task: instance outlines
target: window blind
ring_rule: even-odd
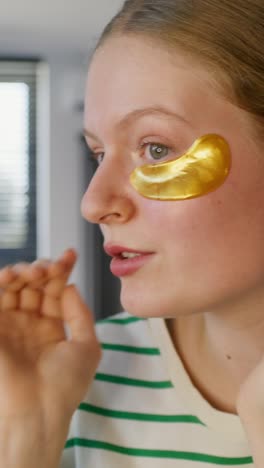
[[[36,123],[37,107],[36,96],[37,74],[37,62],[30,61],[14,61],[0,60],[0,267],[20,261],[33,261],[36,256]]]

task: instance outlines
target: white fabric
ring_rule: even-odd
[[[61,462],[60,468],[202,468],[235,466],[247,468],[253,467],[250,457],[250,451],[242,425],[237,416],[218,411],[211,407],[193,385],[174,348],[164,320],[157,318],[126,322],[131,316],[125,312],[112,317],[113,321],[97,322],[97,335],[103,347],[103,358],[97,371],[100,380],[96,377],[84,401],[89,405],[86,409],[78,409],[72,420],[68,443],[76,446],[65,448]],[[134,380],[120,383],[106,381],[109,375],[115,379],[119,377]],[[118,345],[133,347],[128,349],[108,349]],[[103,408],[103,414],[96,414],[97,408]],[[89,447],[79,446],[80,440]],[[168,420],[172,415],[174,420]],[[183,421],[178,419],[183,415]]]

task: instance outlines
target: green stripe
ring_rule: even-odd
[[[118,453],[131,456],[146,457],[153,458],[174,459],[189,460],[194,461],[214,464],[218,465],[235,466],[249,464],[253,462],[252,457],[223,457],[193,452],[187,452],[171,450],[158,450],[140,449],[120,446],[100,441],[77,438],[73,438],[68,440],[65,447],[68,448],[75,446],[107,450]]]
[[[169,381],[148,381],[136,379],[128,378],[120,376],[113,375],[100,373],[95,374],[95,380],[124,385],[142,387],[150,388],[161,389],[173,388],[173,384]]]
[[[146,355],[160,355],[160,351],[158,348],[142,347],[138,347],[126,345],[119,344],[105,343],[101,343],[101,347],[106,350],[119,351],[131,353]]]
[[[121,419],[143,421],[159,422],[164,423],[192,423],[205,425],[195,416],[191,415],[165,415],[157,414],[141,413],[131,412],[112,410],[105,408],[98,407],[84,402],[79,405],[80,410],[108,417]]]
[[[145,319],[144,319],[136,317],[126,317],[124,318],[114,318],[101,320],[96,323],[99,324],[110,323],[112,324],[125,325],[136,322],[147,320]]]

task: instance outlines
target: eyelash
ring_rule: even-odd
[[[150,140],[143,142],[139,147],[140,150],[144,149],[145,150],[147,149],[145,148],[152,146],[160,147],[167,149],[169,153],[170,152],[174,150],[173,148],[163,143],[156,141],[148,141]],[[169,156],[166,156],[159,158],[156,159],[150,156],[148,157],[150,158],[145,157],[148,159],[155,162],[156,161],[161,161],[167,157]],[[144,158],[144,155],[143,156]]]
[[[174,148],[171,147],[163,143],[162,143],[155,141],[145,141],[139,145],[138,150],[142,151],[144,148],[144,151],[147,147],[152,146],[162,147],[166,149],[170,152],[170,151],[174,151]],[[89,156],[91,159],[96,161],[98,165],[100,165],[104,156],[104,152],[101,152],[97,153],[91,150],[88,145]],[[165,156],[158,159],[156,159],[156,161],[162,160],[165,159]],[[155,158],[148,158],[155,162],[155,160]],[[140,153],[140,157],[142,157],[141,155]]]
[[[105,155],[104,154],[103,152],[97,153],[93,151],[92,150],[87,144],[88,148],[89,158],[90,159],[94,161],[99,165],[100,165],[101,161],[99,161],[101,155]]]

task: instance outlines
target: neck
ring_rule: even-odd
[[[168,327],[175,346],[194,384],[207,400],[217,409],[228,412],[236,413],[236,400],[240,386],[255,367],[264,353],[264,294],[262,300],[260,296],[251,307],[243,301],[243,307],[238,304],[233,304],[211,312],[184,316],[168,321]]]

